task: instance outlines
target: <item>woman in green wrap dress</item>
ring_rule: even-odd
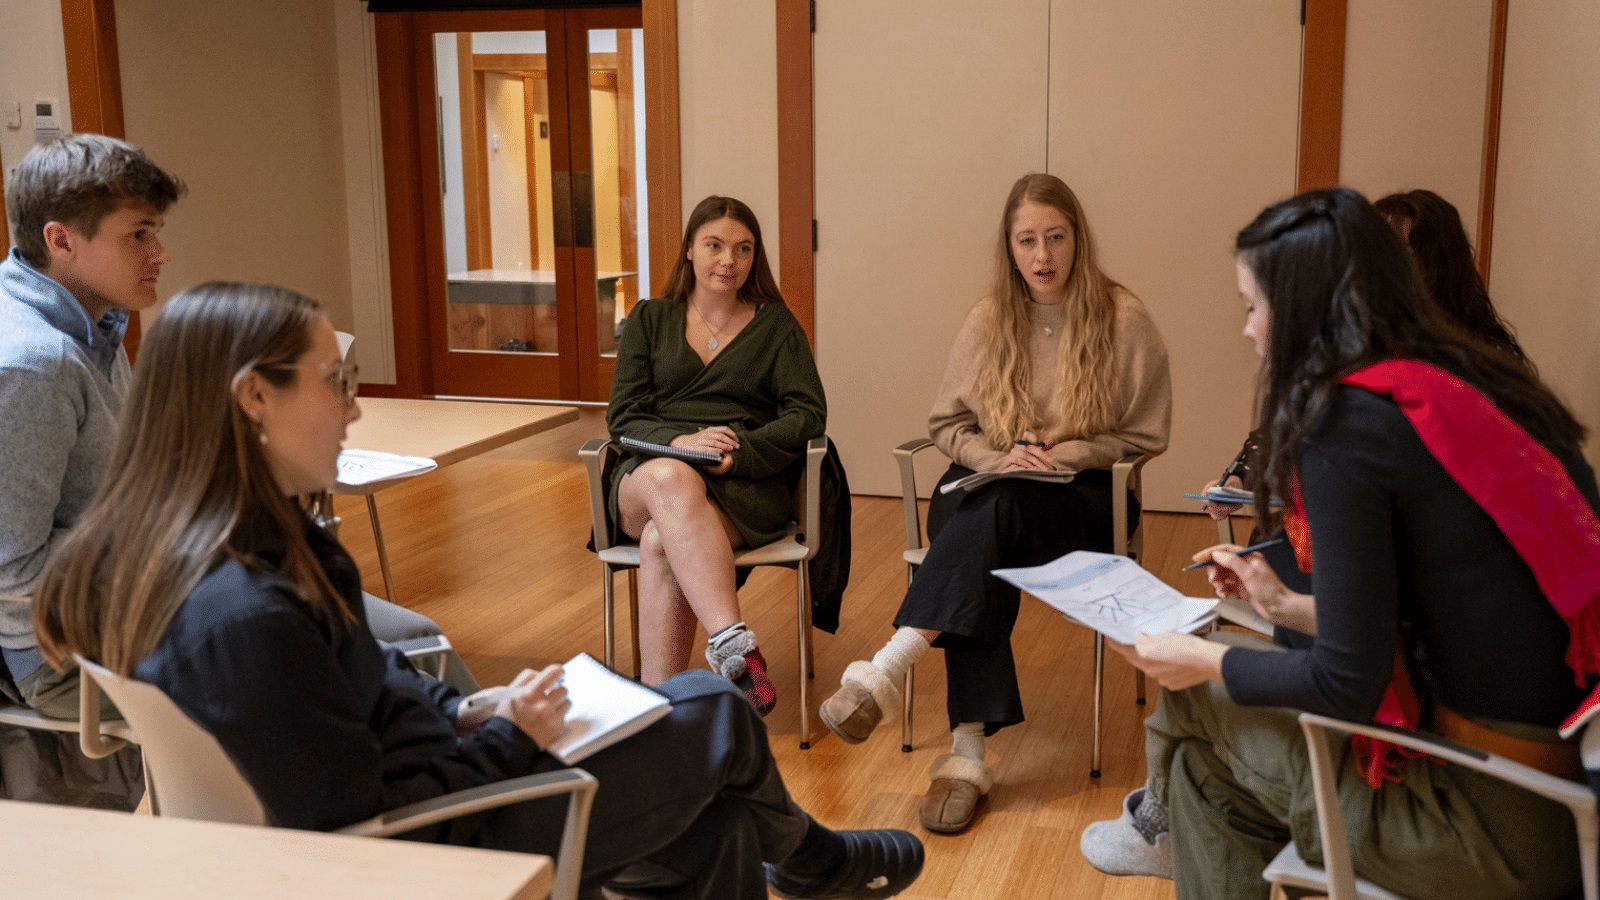
[[[783,302],[767,261],[756,217],[742,201],[713,195],[695,207],[662,297],[642,302],[629,315],[619,348],[607,418],[610,435],[721,454],[718,464],[700,467],[666,457],[626,456],[617,467],[611,494],[612,522],[640,545],[640,616],[641,673],[653,685],[686,668],[697,622],[709,636],[705,655],[712,668],[739,684],[764,716],[777,699],[755,636],[741,620],[735,588],[734,548],[764,544],[781,537],[793,506],[789,467],[803,456],[808,441],[825,432],[825,397],[805,333]]]

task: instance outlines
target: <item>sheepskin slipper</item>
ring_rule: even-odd
[[[868,661],[858,660],[848,665],[841,679],[841,688],[823,702],[818,712],[826,726],[847,744],[858,744],[864,741],[878,725],[885,721],[894,721],[900,708],[901,698],[898,689],[875,665]]]
[[[987,765],[981,761],[953,754],[945,754],[936,759],[930,771],[932,781],[919,809],[919,818],[923,826],[933,832],[950,834],[962,832],[971,825],[984,796],[992,787],[993,777]]]

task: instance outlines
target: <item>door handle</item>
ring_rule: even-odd
[[[563,247],[594,248],[594,207],[592,174],[588,172],[557,171],[552,173],[553,235],[555,245]]]

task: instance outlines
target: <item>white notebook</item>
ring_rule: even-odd
[[[1059,484],[1064,484],[1072,481],[1075,473],[1066,471],[1017,470],[1008,472],[993,471],[979,472],[942,485],[940,491],[947,494],[957,490],[973,490],[993,481],[1005,479],[1017,479]]]
[[[404,456],[376,451],[350,448],[341,450],[337,460],[337,483],[347,486],[356,486],[403,477],[418,475],[437,468],[437,463],[430,458]]]
[[[563,665],[563,680],[572,704],[567,716],[563,734],[546,750],[566,764],[572,765],[603,749],[634,735],[668,714],[672,708],[664,696],[608,669],[588,654],[579,654]]]

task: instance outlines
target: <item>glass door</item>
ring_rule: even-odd
[[[607,398],[619,324],[639,295],[644,186],[641,16],[637,10],[511,11],[420,14],[417,21],[418,81],[434,104],[416,117],[425,171],[438,171],[437,191],[424,191],[424,228],[429,231],[428,316],[435,393],[443,395],[603,401]]]

